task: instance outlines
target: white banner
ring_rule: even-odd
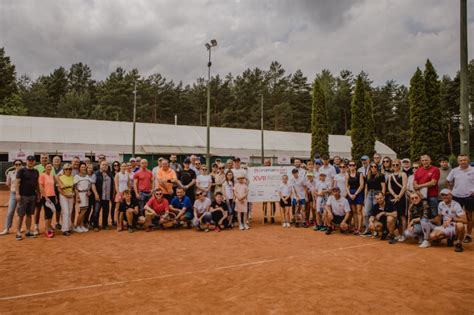
[[[101,155],[104,155],[106,159],[106,161],[110,163],[114,161],[118,161],[121,162],[120,155],[118,152],[100,151],[94,152],[95,154],[95,161],[99,161],[98,157]]]
[[[283,165],[291,165],[291,157],[289,156],[278,156],[278,164]]]
[[[85,160],[86,156],[84,152],[66,151],[62,153],[62,160],[65,161],[72,161],[73,158],[77,156],[81,161]]]
[[[249,167],[248,171],[249,189],[248,202],[256,202],[279,201],[278,189],[282,181],[282,176],[287,175],[292,167],[282,166],[275,167]]]
[[[21,150],[17,151],[9,151],[8,154],[8,160],[9,162],[13,162],[14,160],[18,159],[24,162],[26,161],[27,156],[32,155],[34,155],[34,152],[30,151],[24,151]]]

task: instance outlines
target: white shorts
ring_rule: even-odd
[[[442,226],[438,226],[433,230],[442,231],[446,237],[452,237],[456,235],[456,230],[454,225],[450,225],[447,227]]]
[[[80,201],[79,207],[82,208],[87,208],[89,204],[89,197],[87,196],[87,192],[78,192]]]

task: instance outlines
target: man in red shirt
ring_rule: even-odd
[[[160,217],[169,212],[169,205],[168,200],[163,197],[163,191],[160,189],[155,190],[153,195],[148,201],[144,207],[146,220],[145,225],[147,227],[146,231],[148,232],[152,230],[152,222],[157,222],[159,225]]]
[[[440,170],[436,167],[431,165],[431,159],[429,155],[421,155],[421,161],[422,167],[416,170],[414,174],[414,181],[413,186],[416,191],[421,191],[426,198],[428,202],[433,216],[437,216],[438,202],[438,194],[439,196],[438,182],[440,178]],[[426,191],[426,194],[423,192]]]
[[[153,182],[153,175],[151,171],[147,169],[148,163],[146,159],[142,159],[140,162],[140,170],[133,174],[134,183],[134,187],[135,195],[138,200],[139,205],[141,214],[143,214],[144,210],[144,206],[150,198]]]

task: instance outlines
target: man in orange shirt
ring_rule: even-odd
[[[173,197],[173,184],[177,182],[177,177],[176,173],[169,165],[169,161],[164,158],[161,162],[161,167],[157,170],[155,182],[155,189],[162,189],[164,196],[162,196],[170,202]]]

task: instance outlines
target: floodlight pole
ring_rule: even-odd
[[[134,92],[133,90],[134,98],[133,117],[133,128],[132,151],[132,157],[135,157],[135,151],[136,145],[135,141],[136,137],[136,105],[137,89],[136,91],[137,85],[135,81],[134,88]]]
[[[217,42],[214,38],[210,43],[206,43],[205,46],[207,49],[209,53],[209,58],[207,66],[208,66],[208,70],[207,91],[207,103],[206,126],[207,138],[206,145],[206,162],[207,168],[210,172],[211,168],[210,143],[210,95],[211,65],[212,65],[211,60],[211,48],[217,46]]]
[[[261,96],[261,162],[263,166],[264,164],[264,156],[265,158],[264,151],[264,119],[263,94]]]
[[[468,54],[467,31],[467,0],[460,0],[460,124],[459,128],[460,138],[460,153],[469,155],[470,147],[470,128],[469,115],[468,92]]]

